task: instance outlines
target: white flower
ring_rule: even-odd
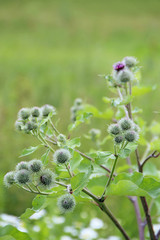
[[[64,228],[64,232],[67,233],[69,233],[73,236],[77,236],[78,235],[78,231],[72,226],[65,226]]]
[[[61,224],[65,222],[65,218],[63,217],[54,216],[52,219],[52,222],[55,224]]]
[[[39,219],[45,215],[46,214],[46,210],[43,209],[35,213],[31,216],[30,217],[31,220],[35,220]]]
[[[106,239],[108,240],[121,240],[119,237],[115,236],[110,236],[110,237]]]
[[[94,229],[101,229],[104,225],[104,224],[102,220],[98,218],[93,218],[90,223],[90,227]]]
[[[89,240],[96,239],[98,236],[97,232],[96,232],[91,228],[85,228],[81,230],[80,235],[80,239],[87,240]]]
[[[60,240],[72,240],[72,238],[68,236],[62,236]]]
[[[27,229],[23,226],[24,224],[21,220],[14,216],[6,214],[2,214],[1,213],[0,218],[2,221],[0,221],[0,226],[4,226],[3,227],[9,224],[15,227],[20,231],[23,232],[27,232]]]
[[[156,234],[157,234],[160,228],[160,224],[154,224],[153,227],[154,230]]]
[[[33,228],[33,231],[38,232],[40,231],[40,227],[37,225],[36,224]]]

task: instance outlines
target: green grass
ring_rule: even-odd
[[[102,102],[102,97],[109,94],[104,80],[97,75],[110,72],[112,64],[127,55],[132,55],[137,57],[140,61],[142,66],[142,82],[152,85],[159,83],[160,70],[159,66],[160,62],[159,54],[160,50],[160,16],[159,12],[160,6],[160,1],[147,1],[143,0],[139,1],[107,1],[103,0],[95,1],[91,0],[87,1],[61,0],[54,1],[48,0],[44,1],[40,0],[25,1],[4,1],[0,0],[0,7],[0,87],[0,117],[1,135],[0,139],[1,175],[12,169],[19,160],[18,157],[22,149],[35,143],[30,136],[27,137],[14,132],[14,124],[18,110],[24,106],[40,106],[46,103],[53,104],[57,109],[62,119],[60,124],[61,130],[65,132],[70,118],[69,109],[76,97],[81,97],[86,101],[94,104],[101,108],[105,106]],[[28,194],[23,194],[18,190],[10,190],[2,189],[4,197],[1,201],[1,211],[17,214],[23,212],[25,207],[30,205]],[[149,122],[153,118],[158,120],[159,115],[154,114],[154,111],[159,111],[159,88],[156,92],[142,98],[137,101],[144,110],[144,116]],[[101,122],[101,127],[105,129]]]

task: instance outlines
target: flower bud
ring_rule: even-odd
[[[27,122],[25,126],[25,130],[27,133],[37,128],[37,124],[33,121],[28,121],[30,122]]]
[[[39,117],[40,115],[40,108],[36,107],[34,107],[31,109],[31,113],[32,117]]]
[[[24,161],[23,161],[19,163],[18,163],[16,167],[17,172],[18,171],[22,169],[28,170],[28,163]]]
[[[140,127],[138,125],[134,124],[133,126],[133,130],[138,133],[141,131]]]
[[[75,98],[74,104],[75,106],[79,106],[82,105],[82,99],[81,98],[77,98],[76,100]]]
[[[60,149],[56,150],[56,151],[53,156],[54,161],[58,164],[63,164],[70,160],[71,156],[70,152],[68,151],[70,150],[64,149]]]
[[[118,62],[113,65],[114,70],[118,71],[117,72],[123,69],[124,69],[125,65],[123,62]]]
[[[123,142],[124,138],[122,135],[119,135],[114,138],[115,144],[119,144]]]
[[[4,185],[7,187],[11,187],[15,182],[15,172],[11,171],[12,172],[8,172],[4,177],[4,181],[3,179],[4,182]]]
[[[20,169],[22,170],[17,171],[15,175],[15,179],[16,183],[21,184],[25,184],[29,182],[30,182],[30,172],[29,171],[25,169]]]
[[[132,129],[133,125],[133,121],[129,119],[125,118],[122,119],[118,122],[123,132],[124,131]]]
[[[94,128],[90,130],[89,133],[91,135],[91,139],[94,141],[100,137],[101,133],[102,132],[98,129],[94,129]]]
[[[46,189],[51,189],[53,187],[54,183],[55,176],[53,172],[51,170],[47,169],[44,170],[40,172],[42,173],[39,174],[38,181],[38,185],[43,188]]]
[[[109,134],[115,135],[119,135],[121,132],[121,130],[118,124],[111,124],[108,128],[108,129]]]
[[[128,69],[123,69],[125,70],[120,71],[117,76],[117,81],[121,83],[125,83],[133,80],[134,78],[134,76],[132,72]]]
[[[130,68],[136,66],[138,62],[137,63],[137,59],[131,56],[128,56],[124,58],[124,62],[126,65],[126,66]]]
[[[73,196],[74,195],[66,194],[64,195],[63,195],[59,198],[57,203],[58,207],[62,213],[69,212],[73,211],[73,210],[75,207],[75,200]]]
[[[59,134],[57,138],[58,141],[64,143],[66,142],[66,136],[62,134]]]
[[[42,169],[43,165],[41,161],[42,160],[33,159],[35,160],[32,160],[28,163],[29,169],[30,170],[35,173],[39,172],[41,169]]]
[[[25,120],[29,118],[30,114],[30,109],[28,108],[24,108],[20,109],[20,111],[18,113],[18,118]]]
[[[51,105],[45,104],[47,105],[42,106],[41,110],[42,108],[42,115],[43,117],[47,117],[51,112],[54,113],[55,113],[55,108]]]
[[[17,120],[15,123],[15,129],[18,131],[22,131],[22,129],[23,123]]]
[[[125,134],[125,139],[129,142],[133,142],[137,141],[139,137],[138,133],[137,133],[134,131],[127,131]]]

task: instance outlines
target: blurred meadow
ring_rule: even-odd
[[[23,213],[26,207],[30,207],[31,201],[33,197],[19,189],[7,189],[3,187],[3,177],[6,172],[14,168],[16,164],[21,160],[18,157],[23,149],[28,146],[36,144],[32,137],[17,133],[14,129],[14,123],[16,119],[18,110],[22,107],[42,106],[46,103],[54,105],[57,109],[59,116],[59,129],[63,132],[67,134],[67,127],[70,122],[70,108],[73,104],[74,99],[78,97],[82,98],[86,102],[93,104],[101,109],[106,107],[101,98],[110,94],[108,90],[104,79],[99,77],[100,74],[105,74],[110,73],[113,63],[120,60],[125,56],[134,56],[138,58],[142,67],[142,84],[157,85],[156,91],[137,99],[136,103],[143,108],[143,116],[149,123],[153,119],[159,120],[159,114],[155,113],[160,111],[159,102],[160,56],[160,0],[136,0],[132,1],[126,0],[118,1],[98,0],[79,1],[71,0],[17,0],[13,1],[9,0],[0,0],[0,124],[1,128],[0,133],[0,211],[18,216]],[[101,128],[105,135],[107,123],[97,121],[95,127]],[[88,206],[88,211],[94,216],[100,216],[99,211]],[[118,215],[124,214],[119,206],[114,205],[114,211]],[[76,212],[74,218],[78,218],[80,212],[82,207],[81,205]],[[87,151],[88,147],[84,142],[82,146],[83,151]],[[123,224],[134,224],[129,219]],[[132,210],[129,207],[126,211],[132,214]],[[81,136],[80,130],[75,134]],[[113,231],[113,226],[111,226],[109,231]],[[119,202],[121,205],[121,199],[119,196]],[[110,224],[108,220],[104,218],[107,223]],[[135,231],[134,226],[132,231]]]

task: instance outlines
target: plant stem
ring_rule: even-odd
[[[140,197],[143,208],[146,218],[149,231],[151,240],[156,240],[155,234],[153,228],[152,221],[150,216],[147,202],[145,197]],[[138,168],[139,172],[141,172],[141,167],[139,153],[137,148],[135,151],[135,152]],[[132,116],[131,103],[129,103],[126,107],[128,111],[128,114],[131,120],[133,119]],[[130,95],[132,91],[131,88],[131,82],[129,85],[129,89]],[[142,224],[138,227],[140,228],[140,227]],[[144,229],[143,230],[144,232]]]
[[[65,164],[65,166],[70,176],[71,178],[72,176],[72,174],[67,164]]]
[[[106,214],[119,230],[122,234],[124,237],[124,239],[129,240],[131,239],[129,237],[123,228],[119,223],[116,218],[115,218],[111,212],[106,206],[103,202],[101,202],[99,198],[90,192],[88,189],[84,188],[83,190],[82,188],[82,191],[93,199],[101,210]],[[64,184],[56,181],[56,183],[67,188],[67,185]]]
[[[93,162],[95,162],[95,160],[89,156],[76,149],[73,150],[77,152],[81,155],[81,156]],[[98,165],[105,170],[110,173],[111,171],[103,165],[101,164],[102,165]],[[115,177],[115,174],[114,175]]]
[[[60,133],[54,125],[51,119],[49,119],[51,125],[55,132],[59,135]]]
[[[107,187],[109,186],[112,179],[113,175],[116,165],[118,159],[118,155],[115,155],[116,158],[115,159],[112,169],[111,173],[106,185],[103,193],[101,199],[102,200],[106,192]]]
[[[45,139],[40,133],[39,135],[38,135],[40,139],[39,140],[41,139],[44,144],[46,144],[46,145],[54,154],[55,151],[54,150]]]

